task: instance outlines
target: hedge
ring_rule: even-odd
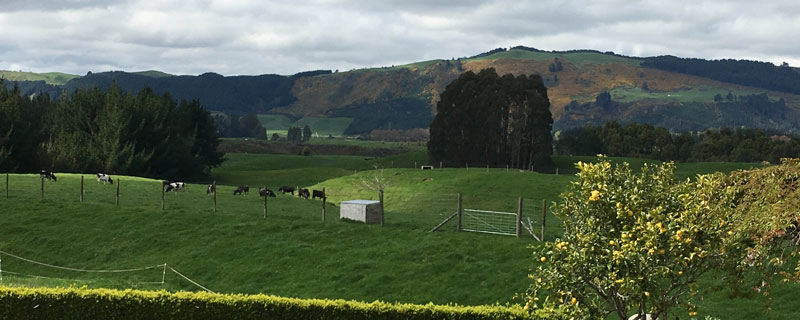
[[[338,300],[290,298],[266,295],[221,294],[201,292],[177,292],[72,288],[46,288],[0,287],[0,319],[211,319],[375,319],[380,320],[403,319],[532,319],[530,315],[520,307],[488,306],[425,305]]]

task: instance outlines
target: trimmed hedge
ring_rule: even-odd
[[[520,307],[486,306],[425,305],[337,300],[289,298],[259,294],[253,295],[181,292],[96,289],[74,288],[46,288],[0,287],[0,319],[209,319],[377,319],[381,320],[402,319],[531,319],[530,315]]]

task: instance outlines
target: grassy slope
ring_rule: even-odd
[[[131,73],[156,78],[172,77],[176,75],[169,74],[161,71],[153,70],[148,70],[146,71],[133,72]]]
[[[44,81],[49,84],[58,85],[62,85],[71,79],[79,77],[78,75],[69,74],[56,72],[42,73],[24,72],[14,71],[0,70],[0,78],[12,81]]]
[[[224,292],[264,292],[287,296],[418,302],[477,304],[504,302],[525,289],[533,241],[500,236],[453,232],[453,224],[445,225],[445,232],[429,233],[430,228],[455,210],[455,192],[463,192],[465,208],[515,211],[517,196],[525,197],[524,213],[538,222],[541,200],[554,201],[573,176],[564,174],[557,176],[501,169],[448,169],[428,171],[398,168],[384,170],[392,185],[386,191],[386,228],[337,221],[337,205],[340,200],[377,197],[377,193],[359,189],[359,178],[374,175],[373,170],[323,181],[319,171],[302,168],[320,165],[326,174],[340,169],[341,174],[370,167],[372,162],[344,157],[245,155],[231,155],[231,160],[213,173],[222,183],[252,178],[256,183],[266,180],[273,189],[282,180],[319,182],[314,188],[325,187],[329,194],[328,220],[320,221],[320,202],[280,195],[269,199],[269,218],[262,219],[262,200],[255,196],[233,197],[231,186],[220,186],[218,201],[219,213],[211,213],[211,198],[205,195],[203,185],[189,185],[187,193],[167,194],[167,211],[160,210],[159,182],[146,179],[122,177],[122,207],[113,207],[113,187],[100,185],[87,175],[86,203],[78,203],[78,175],[59,174],[59,182],[46,182],[47,201],[39,201],[39,181],[37,175],[11,175],[11,199],[3,199],[3,222],[0,226],[0,249],[53,264],[87,268],[124,268],[166,263],[213,290]],[[2,270],[80,280],[66,281],[19,278],[4,273],[4,282],[34,285],[81,284],[109,287],[159,288],[138,282],[160,280],[160,270],[123,274],[90,275],[39,268],[4,255]],[[730,316],[722,310],[740,310],[729,315],[741,318],[757,316],[760,305],[757,300],[728,301],[722,292],[713,292],[705,304],[715,316]],[[679,175],[689,176],[700,172],[745,167],[751,164],[732,164],[724,168],[716,164],[678,164]],[[797,291],[778,285],[779,301],[788,303],[777,307],[771,318],[790,318],[792,304],[784,299]],[[417,152],[378,160],[403,165],[423,159],[424,153]],[[165,289],[197,289],[190,284],[167,272]],[[565,173],[574,160],[591,161],[593,157],[555,157]],[[550,237],[560,231],[555,219],[550,215],[548,229]]]

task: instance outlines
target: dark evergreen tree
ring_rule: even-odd
[[[498,76],[494,69],[485,69],[476,74],[472,72],[466,72],[447,86],[437,106],[437,114],[430,126],[430,140],[428,144],[428,151],[433,161],[442,161],[451,166],[460,166],[468,164],[500,166],[509,165],[516,168],[547,170],[553,166],[550,157],[552,152],[551,141],[552,118],[545,86],[539,76]]]
[[[307,125],[306,124],[303,128],[302,135],[302,140],[304,141],[308,141],[310,140],[312,136],[312,132],[309,126]]]

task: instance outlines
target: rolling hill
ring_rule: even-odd
[[[793,131],[800,129],[800,72],[795,68],[754,61],[685,59],[667,56],[642,58],[589,50],[561,51],[545,51],[520,46],[509,49],[497,49],[470,57],[445,60],[431,60],[390,67],[351,70],[346,72],[314,71],[291,75],[229,76],[207,73],[197,76],[175,76],[152,70],[138,73],[114,72],[93,73],[71,79],[62,84],[33,77],[19,78],[5,77],[11,80],[39,80],[22,82],[18,85],[27,94],[45,92],[53,96],[79,88],[95,86],[106,88],[115,82],[125,90],[136,91],[146,85],[161,93],[168,91],[176,98],[198,98],[207,109],[229,113],[281,114],[293,121],[304,117],[352,119],[344,134],[360,134],[376,129],[398,129],[427,127],[432,119],[439,96],[448,84],[463,72],[494,68],[500,74],[540,74],[547,85],[556,131],[590,123],[599,125],[610,120],[643,122],[666,127],[675,131],[702,130],[711,127],[751,127]]]

